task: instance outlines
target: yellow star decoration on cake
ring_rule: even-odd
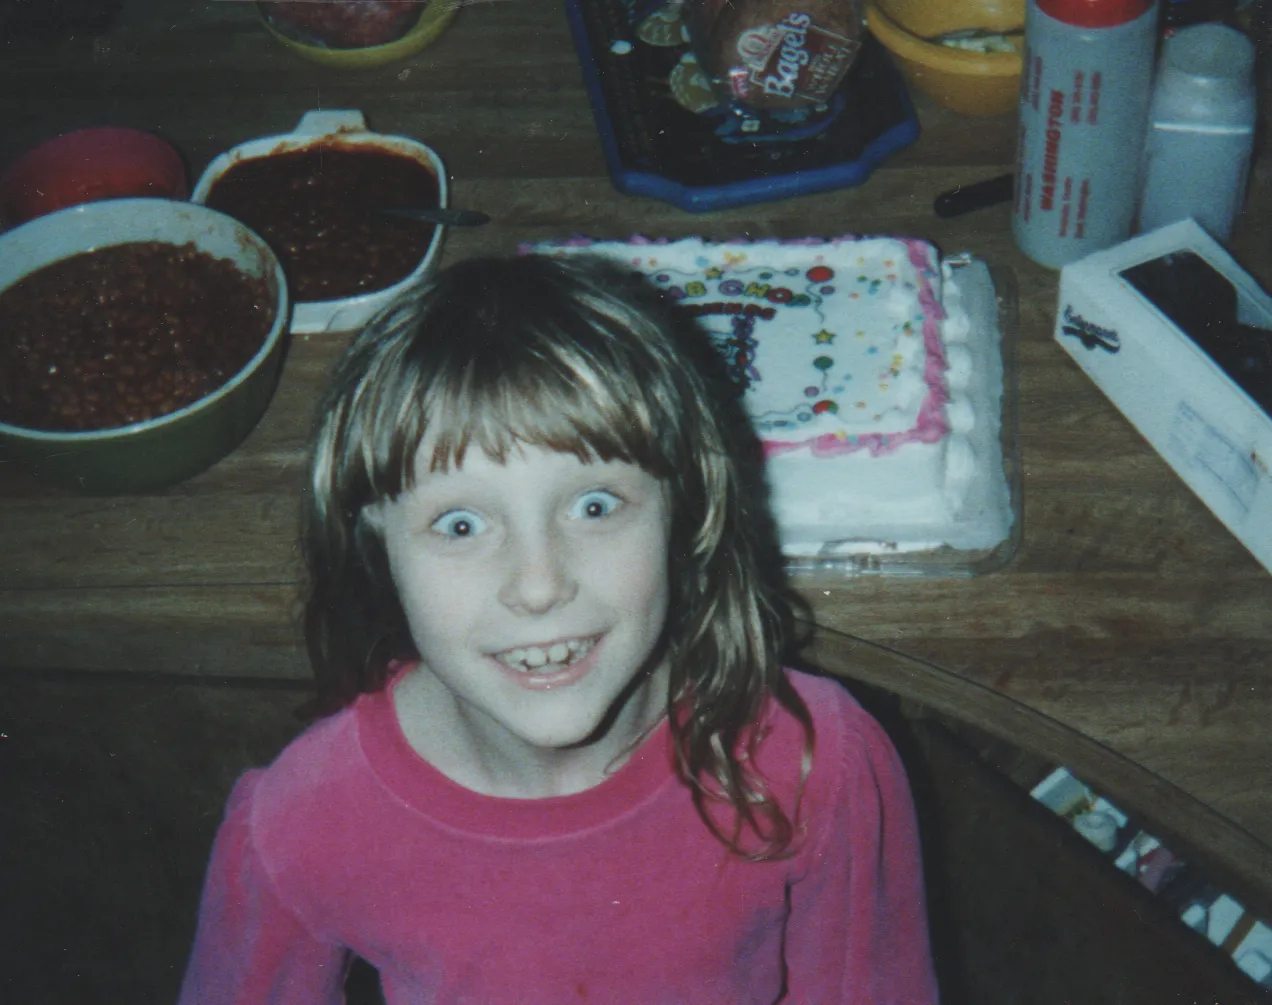
[[[815,344],[831,344],[836,336],[836,333],[823,329],[814,334]]]
[[[706,270],[705,275],[707,279],[717,279],[723,277],[723,269],[716,266],[712,266]]]

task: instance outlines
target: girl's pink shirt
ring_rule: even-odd
[[[905,774],[882,728],[836,682],[791,671],[790,676],[813,714],[817,746],[801,804],[802,837],[794,856],[753,864],[731,855],[703,824],[672,767],[669,729],[660,725],[622,768],[600,785],[575,795],[539,800],[500,799],[471,792],[437,772],[414,752],[399,729],[389,688],[306,730],[269,768],[248,772],[235,788],[213,851],[181,1004],[338,1003],[350,952],[377,966],[388,1005],[436,1003],[729,1003],[837,1003],[934,1005],[937,995],[929,951],[917,831]],[[772,702],[758,764],[786,808],[792,806],[804,749],[798,723]]]

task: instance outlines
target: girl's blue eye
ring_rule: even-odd
[[[571,512],[571,517],[589,519],[598,519],[609,515],[620,505],[620,499],[612,493],[604,490],[593,490],[582,495],[575,503]]]
[[[472,511],[462,510],[454,510],[443,515],[433,523],[431,529],[448,537],[460,539],[469,538],[481,533],[485,526],[481,517]]]

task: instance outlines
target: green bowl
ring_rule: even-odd
[[[107,430],[74,432],[46,432],[0,423],[0,454],[20,463],[41,479],[93,495],[136,494],[165,489],[206,470],[240,444],[261,419],[277,385],[287,343],[289,300],[284,276],[276,256],[256,234],[232,218],[197,204],[141,197],[89,203],[40,217],[0,236],[0,291],[46,265],[81,253],[126,243],[155,240],[180,246],[191,242],[201,251],[235,262],[244,273],[267,281],[276,311],[271,329],[259,351],[231,380],[210,394],[168,415]]]

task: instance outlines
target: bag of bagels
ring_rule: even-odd
[[[723,98],[755,110],[785,110],[825,108],[855,59],[864,31],[856,0],[685,0],[690,34],[699,60]]]

